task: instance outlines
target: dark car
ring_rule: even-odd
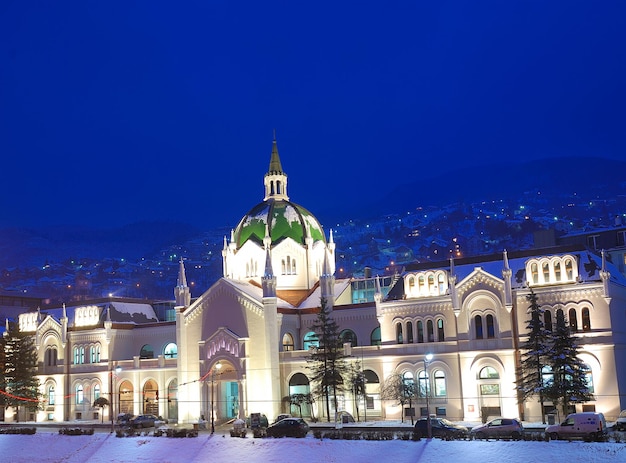
[[[292,417],[283,419],[280,421],[269,426],[266,431],[268,437],[298,437],[302,438],[306,436],[310,429],[308,424],[301,418],[296,418]]]
[[[129,420],[129,425],[134,428],[141,428],[154,427],[155,423],[159,418],[154,415],[150,414],[145,414],[141,415],[137,415]]]
[[[128,426],[130,425],[130,421],[134,416],[134,415],[126,413],[127,414],[119,414],[117,418],[117,424],[120,426]]]
[[[524,431],[523,427],[520,421],[516,419],[504,418],[495,418],[482,425],[472,428],[470,432],[472,436],[478,439],[493,438],[508,438],[518,440],[522,438]]]
[[[468,428],[464,426],[453,423],[443,418],[436,418],[430,417],[432,437],[437,437],[445,439],[461,439],[467,437],[468,433]],[[428,425],[427,418],[421,418],[415,423],[414,430],[414,437],[417,438],[428,437]]]

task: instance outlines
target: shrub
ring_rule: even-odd
[[[72,436],[81,435],[93,435],[94,433],[94,429],[92,428],[88,429],[76,428],[62,428],[60,429],[59,430],[59,434],[62,435],[74,435]]]
[[[31,435],[36,433],[36,428],[13,427],[12,427],[9,427],[5,428],[0,428],[0,434],[22,434]]]

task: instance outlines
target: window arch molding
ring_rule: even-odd
[[[448,273],[443,270],[429,271],[409,273],[404,276],[405,296],[409,298],[418,297],[426,297],[444,295],[447,293],[449,284]]]
[[[537,286],[553,284],[570,283],[577,281],[578,275],[578,266],[577,259],[571,255],[568,254],[560,256],[549,256],[529,259],[526,263],[526,279],[529,286]]]

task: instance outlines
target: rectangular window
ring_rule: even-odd
[[[482,395],[499,395],[499,384],[482,384],[484,385],[480,385],[481,396]]]
[[[436,415],[439,416],[446,416],[446,408],[444,407],[436,407]]]
[[[373,410],[374,408],[374,397],[369,395],[366,395],[366,406],[368,410]]]

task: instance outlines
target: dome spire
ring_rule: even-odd
[[[274,135],[270,160],[269,168],[264,178],[265,192],[265,200],[272,198],[277,199],[289,200],[287,193],[287,175],[283,172],[278,151],[275,130],[274,131]]]

